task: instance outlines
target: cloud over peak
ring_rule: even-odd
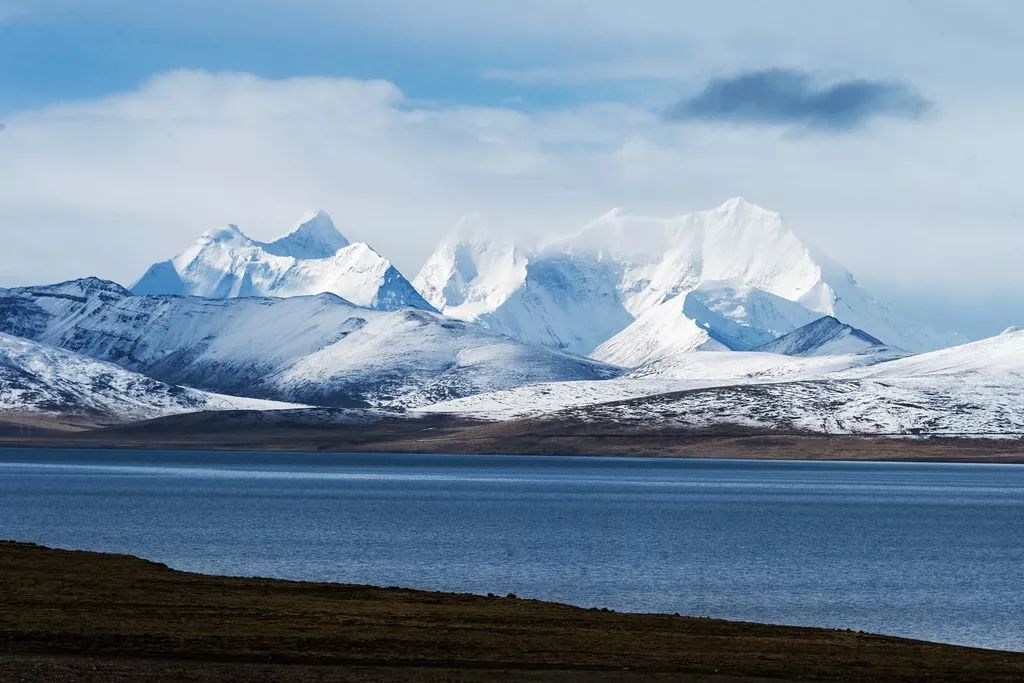
[[[731,76],[711,79],[699,94],[681,100],[667,112],[666,118],[675,121],[707,121],[739,124],[786,125],[824,131],[847,131],[863,125],[873,118],[885,116],[917,120],[931,108],[932,103],[908,85],[895,82],[854,79],[822,84],[805,71],[776,68],[746,72]]]

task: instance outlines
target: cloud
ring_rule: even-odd
[[[308,208],[324,207],[350,238],[369,241],[412,277],[441,237],[466,213],[482,213],[502,228],[527,237],[571,231],[616,205],[638,214],[663,215],[708,208],[737,193],[781,212],[795,229],[865,279],[935,284],[949,290],[979,284],[1019,292],[1019,254],[1024,252],[1024,205],[1014,172],[1024,154],[1024,139],[1007,135],[1024,115],[1024,102],[1008,93],[999,100],[969,98],[967,110],[951,105],[933,125],[913,128],[879,127],[862,136],[816,135],[797,145],[749,126],[665,126],[659,113],[619,103],[573,105],[551,110],[428,102],[408,97],[391,82],[329,77],[266,78],[235,72],[176,71],[159,75],[138,87],[114,95],[5,114],[0,152],[0,286],[46,282],[92,274],[130,283],[148,264],[178,252],[208,228],[233,222],[257,239],[276,238]]]
[[[665,115],[670,121],[704,121],[746,124],[790,125],[819,130],[836,131],[850,130],[863,125],[873,118],[885,116],[917,120],[930,109],[932,104],[909,86],[894,82],[854,79],[819,85],[808,73],[793,69],[770,69],[743,73],[734,76],[712,79],[698,95],[681,100]]]

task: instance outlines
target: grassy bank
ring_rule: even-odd
[[[390,588],[210,576],[174,571],[162,565],[127,556],[49,549],[28,544],[0,542],[0,677],[67,680],[160,679],[207,680],[242,679],[367,680],[396,677],[429,680],[480,680],[500,676],[517,680],[613,678],[629,675],[657,679],[699,678],[876,679],[903,680],[1024,680],[1024,654],[1011,654],[836,630],[761,625],[666,615],[624,614],[507,597],[482,597]]]

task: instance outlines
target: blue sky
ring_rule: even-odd
[[[129,282],[151,261],[171,255],[211,225],[234,221],[258,238],[280,233],[309,206],[324,206],[351,237],[369,240],[411,276],[439,238],[465,213],[480,213],[500,229],[530,236],[569,231],[616,205],[636,213],[663,215],[711,207],[736,194],[781,212],[797,232],[844,264],[877,293],[941,326],[980,336],[1024,320],[1024,281],[1019,272],[1024,246],[1024,194],[1019,191],[1024,99],[1017,73],[1024,57],[1024,7],[1014,2],[687,3],[647,0],[619,3],[573,0],[411,3],[312,0],[143,3],[120,0],[0,0],[0,224],[6,247],[0,255],[0,286],[93,274]]]

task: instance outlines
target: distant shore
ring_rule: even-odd
[[[150,449],[236,450],[417,453],[432,454],[586,455],[704,458],[893,461],[1024,464],[1024,438],[985,438],[975,435],[920,435],[915,437],[826,435],[777,431],[759,432],[741,428],[694,431],[625,428],[616,424],[534,418],[500,422],[483,422],[450,417],[388,418],[366,421],[340,420],[333,422],[291,417],[285,412],[276,413],[272,419],[250,411],[226,411],[188,414],[104,428],[71,428],[37,419],[27,424],[0,423],[0,446]]]
[[[0,547],[0,671],[0,679],[99,680],[119,679],[262,680],[488,680],[611,679],[624,674],[649,680],[781,678],[794,679],[1015,680],[1024,679],[1024,655],[838,630],[766,625],[658,614],[625,614],[505,596],[489,597],[363,586],[200,575],[181,572],[131,556],[50,549],[30,544],[4,541]]]

